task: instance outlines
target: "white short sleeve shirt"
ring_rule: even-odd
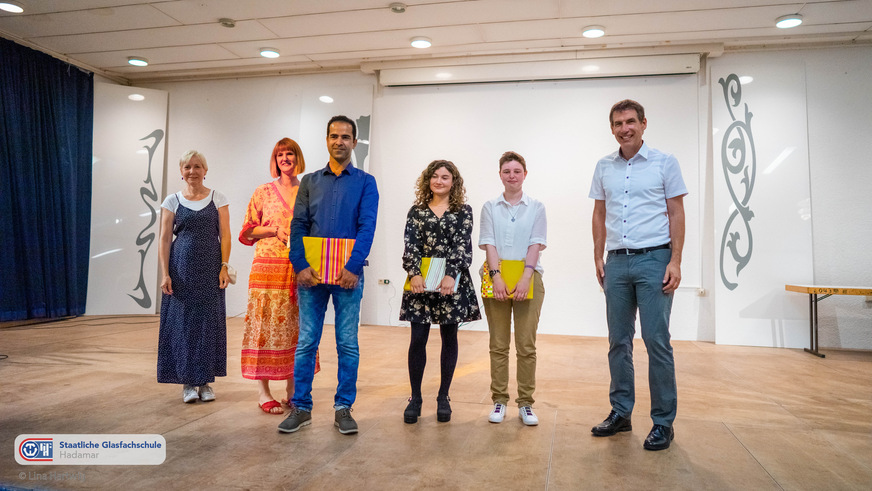
[[[596,200],[604,200],[606,207],[606,250],[629,248],[635,249],[662,245],[670,242],[669,222],[667,214],[666,199],[688,194],[677,160],[674,156],[649,147],[644,142],[638,153],[628,160],[624,159],[618,150],[597,162],[590,190],[589,197]]]

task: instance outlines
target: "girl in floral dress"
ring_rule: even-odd
[[[411,322],[411,340],[408,355],[411,396],[403,417],[406,423],[415,423],[420,415],[422,404],[421,386],[426,362],[426,349],[431,323],[439,324],[442,341],[441,362],[441,382],[437,398],[437,421],[450,422],[449,390],[456,365],[458,353],[457,332],[460,323],[478,320],[481,316],[469,269],[472,259],[471,233],[473,226],[473,215],[471,207],[465,203],[466,195],[462,179],[455,165],[451,161],[437,160],[430,163],[418,179],[416,187],[416,201],[407,214],[403,267],[409,276],[410,290],[404,292],[400,312],[400,320]],[[425,257],[445,259],[445,273],[434,291],[426,291],[422,269],[422,261]]]

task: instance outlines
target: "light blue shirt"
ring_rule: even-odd
[[[590,190],[589,197],[596,200],[604,200],[606,208],[606,251],[627,248],[636,249],[661,245],[671,242],[667,212],[666,199],[688,194],[677,160],[674,156],[649,147],[644,142],[639,151],[629,160],[624,159],[618,150],[597,162]]]

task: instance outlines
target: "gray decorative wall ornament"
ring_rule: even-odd
[[[135,242],[139,248],[140,260],[140,266],[139,281],[133,291],[141,290],[141,298],[132,294],[128,294],[141,308],[150,308],[153,304],[145,281],[144,264],[149,250],[155,239],[156,235],[154,231],[148,232],[157,223],[157,213],[152,203],[157,204],[158,196],[151,175],[152,162],[155,151],[164,137],[164,130],[157,129],[141,140],[155,139],[153,144],[144,146],[148,151],[148,164],[145,182],[148,187],[144,186],[140,187],[140,196],[150,212],[150,220],[148,224],[138,235]]]
[[[757,166],[755,149],[751,127],[751,121],[753,114],[749,111],[748,104],[744,103],[744,120],[737,119],[732,109],[740,106],[742,95],[742,87],[737,74],[730,74],[726,79],[722,78],[718,81],[723,89],[724,100],[732,122],[723,134],[721,146],[721,161],[727,186],[736,209],[731,213],[724,226],[720,250],[720,270],[722,283],[731,291],[738,287],[738,274],[750,261],[753,249],[753,237],[749,222],[755,215],[748,205],[754,186]],[[731,261],[735,264],[735,274],[728,274],[725,265],[725,256],[728,249]]]

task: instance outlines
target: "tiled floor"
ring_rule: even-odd
[[[489,370],[486,332],[461,331],[459,363],[451,392],[453,413],[451,423],[436,423],[435,395],[438,384],[439,335],[431,336],[422,419],[413,426],[401,421],[408,393],[406,361],[408,330],[400,327],[361,327],[361,361],[358,398],[353,414],[361,427],[359,435],[343,436],[334,429],[332,405],[336,367],[333,333],[325,329],[321,352],[322,372],[315,379],[313,424],[292,435],[275,431],[283,416],[266,415],[257,408],[255,382],[240,377],[241,319],[229,319],[228,376],[215,382],[216,402],[183,405],[180,387],[155,383],[157,320],[155,316],[85,317],[47,324],[0,329],[0,381],[0,487],[124,489],[422,489],[869,489],[872,485],[872,352],[830,351],[823,360],[798,350],[723,346],[700,342],[674,342],[678,374],[679,406],[675,442],[667,451],[647,452],[641,444],[649,429],[646,356],[643,343],[636,344],[637,400],[633,431],[608,438],[592,438],[590,428],[609,413],[606,339],[543,335],[538,338],[537,427],[522,426],[513,407],[504,424],[489,424]],[[18,434],[159,433],[167,440],[167,459],[161,466],[85,466],[81,467],[19,466],[14,459],[14,439]],[[85,481],[37,481],[28,476],[52,471],[79,473]],[[274,382],[274,396],[281,394],[280,383]]]

